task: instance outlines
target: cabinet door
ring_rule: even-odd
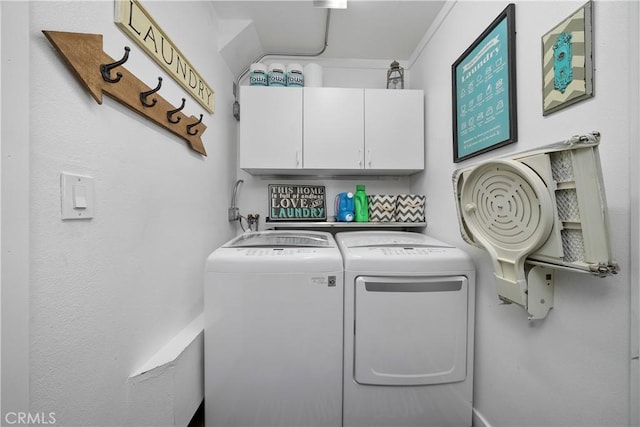
[[[364,89],[324,88],[304,88],[304,138],[303,163],[305,169],[332,169],[355,170],[364,168]]]
[[[239,164],[242,169],[293,169],[302,168],[302,88],[260,87],[242,86],[240,104],[240,147]]]
[[[365,89],[365,168],[379,170],[424,170],[424,115],[423,90],[403,90]]]

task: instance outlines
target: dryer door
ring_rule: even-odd
[[[359,276],[355,284],[355,309],[354,378],[359,384],[382,385],[425,385],[463,381],[466,376],[466,363],[468,284],[467,278],[463,276],[431,277],[381,277]]]

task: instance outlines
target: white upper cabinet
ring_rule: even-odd
[[[364,169],[364,94],[363,89],[317,88],[305,88],[303,104],[303,168],[308,169],[338,169],[351,170]]]
[[[241,90],[240,105],[240,148],[239,163],[241,168],[249,170],[297,169],[302,167],[302,106],[303,92],[302,88],[266,87],[253,87],[243,86]]]
[[[366,89],[364,93],[365,125],[365,168],[376,170],[409,170],[418,171],[424,169],[424,111],[423,90],[402,90]]]
[[[414,173],[424,169],[424,111],[423,90],[356,89],[346,88],[283,88],[242,86],[241,90],[240,151],[240,167],[254,174],[283,173],[295,175],[320,173],[343,174],[377,174],[398,175]]]

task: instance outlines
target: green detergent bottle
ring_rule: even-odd
[[[355,222],[369,222],[368,205],[368,201],[367,196],[365,192],[365,185],[356,185],[355,200]]]

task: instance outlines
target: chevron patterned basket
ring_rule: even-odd
[[[369,217],[369,222],[391,222],[395,221],[396,201],[397,196],[393,195],[368,195]]]
[[[425,212],[426,196],[413,194],[401,194],[397,196],[397,200],[395,214],[395,221],[400,222],[425,222]]]

